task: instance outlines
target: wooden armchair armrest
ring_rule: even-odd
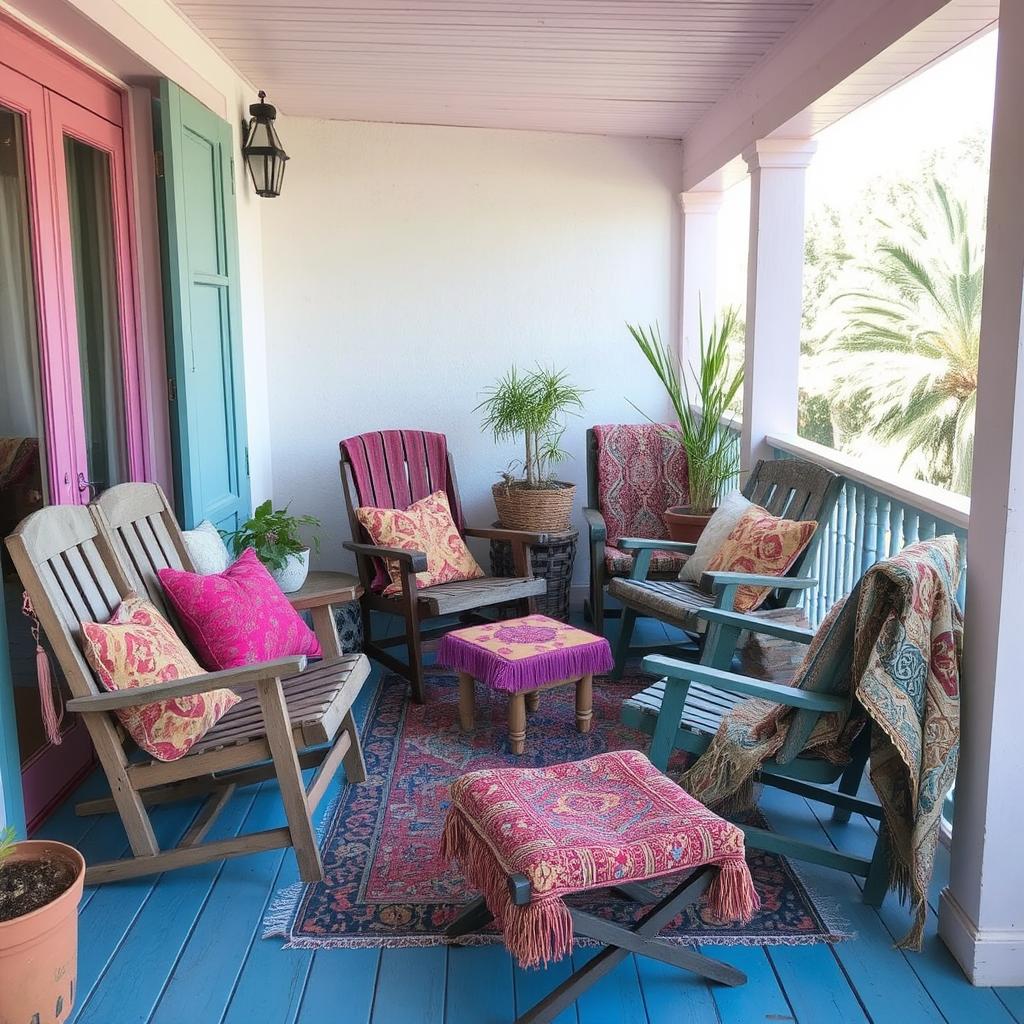
[[[584,518],[588,526],[590,542],[605,541],[607,537],[606,523],[603,514],[597,509],[589,507],[584,507],[583,512]]]
[[[464,535],[477,538],[533,545],[548,544],[551,537],[546,533],[540,532],[496,527],[488,528],[478,528],[464,527]]]
[[[637,538],[623,538],[618,539],[616,546],[622,550],[628,551],[637,550],[665,550],[691,554],[696,550],[696,543],[676,541],[665,539]]]
[[[813,578],[797,577],[779,577],[738,572],[716,571],[702,573],[701,582],[702,587],[709,586],[718,589],[728,586],[745,586],[770,587],[774,589],[807,590],[817,586],[818,580]]]
[[[745,696],[766,698],[776,703],[800,709],[824,712],[843,712],[849,707],[849,698],[819,693],[751,678],[703,665],[684,662],[662,655],[651,655],[643,659],[643,668],[648,673],[682,680],[688,683],[697,682],[721,690]]]
[[[248,666],[223,670],[127,690],[115,691],[71,699],[66,705],[67,709],[79,713],[112,711],[125,708],[146,705],[161,700],[205,693],[215,689],[224,688],[237,692],[255,688],[262,682],[270,682],[302,672],[306,665],[306,656],[296,655]]]
[[[403,567],[414,573],[427,571],[427,558],[426,553],[397,548],[392,548],[352,541],[343,542],[344,548],[353,552],[358,555],[383,559],[392,559],[401,563]]]
[[[810,644],[816,634],[813,629],[799,627],[762,618],[758,616],[719,609],[706,608],[696,611],[696,617],[707,622],[744,629],[748,631],[804,644]]]

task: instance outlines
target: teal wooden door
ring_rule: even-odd
[[[232,135],[230,125],[173,83],[163,79],[154,111],[169,377],[170,420],[174,455],[177,514],[188,529],[207,518],[221,529],[234,529],[251,514],[246,440],[237,235],[234,190]]]

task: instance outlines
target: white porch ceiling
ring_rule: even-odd
[[[289,114],[343,119],[680,138],[810,12],[816,0],[292,0],[174,0],[178,8],[274,103]]]

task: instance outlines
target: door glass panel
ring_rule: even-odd
[[[110,155],[70,136],[64,139],[75,286],[75,297],[89,484],[93,495],[128,478],[123,383],[115,254]]]
[[[46,479],[38,366],[39,349],[31,247],[25,151],[25,124],[23,116],[0,105],[0,537],[8,535],[23,518],[46,502]],[[21,612],[22,588],[5,547],[0,544],[0,568],[3,578],[4,609],[7,619],[19,746],[23,763],[27,761],[46,744],[36,691],[35,646]]]

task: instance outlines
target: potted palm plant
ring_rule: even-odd
[[[236,556],[250,546],[269,571],[284,593],[293,593],[301,588],[308,574],[310,549],[300,536],[300,530],[307,527],[317,529],[321,526],[320,520],[310,515],[296,516],[289,514],[288,507],[275,510],[268,499],[258,507],[251,518],[235,531],[224,534],[225,540],[231,545]],[[319,536],[315,532],[311,536],[312,547],[319,553]]]
[[[497,383],[485,392],[485,397],[475,411],[484,411],[483,427],[491,431],[496,441],[521,437],[524,445],[524,459],[511,465],[500,483],[493,485],[492,492],[499,520],[505,528],[556,532],[567,530],[571,522],[576,485],[554,479],[553,467],[569,457],[561,447],[566,415],[580,413],[584,391],[568,383],[567,372],[540,367],[523,373],[514,366]]]
[[[77,908],[83,893],[85,862],[78,851],[62,843],[47,841],[15,842],[13,828],[0,835],[0,1020],[48,1023],[66,1020],[72,1007],[76,978],[78,937]]]
[[[731,369],[728,345],[739,324],[738,310],[730,306],[724,310],[720,320],[713,320],[709,332],[705,334],[703,316],[699,316],[700,358],[699,367],[688,366],[692,381],[692,389],[678,355],[663,342],[657,324],[647,328],[627,324],[628,329],[665,388],[677,419],[677,426],[670,428],[672,434],[683,446],[687,456],[689,505],[670,508],[665,511],[665,522],[671,539],[692,542],[697,540],[717,506],[724,489],[738,474],[738,448],[735,437],[722,424],[732,416],[732,407],[743,382],[743,366]]]

